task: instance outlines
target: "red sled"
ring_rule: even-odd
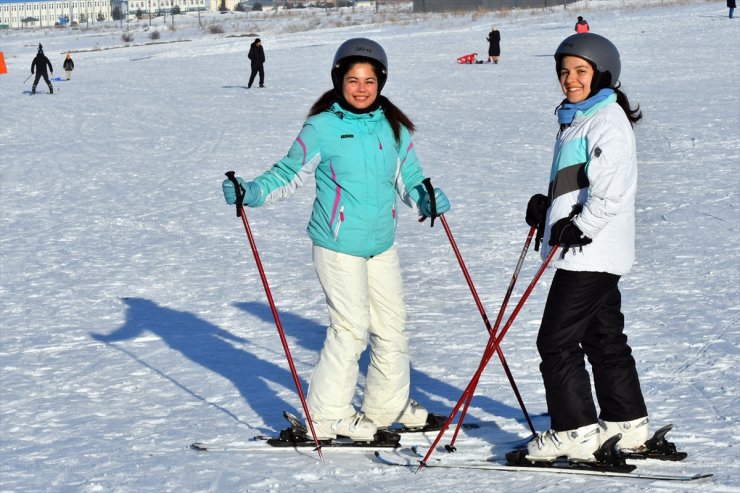
[[[477,53],[474,53],[466,55],[457,58],[457,61],[461,64],[473,64],[477,61],[476,60]]]

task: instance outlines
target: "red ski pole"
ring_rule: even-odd
[[[269,286],[260,258],[242,203],[244,191],[236,179],[234,170],[226,173],[227,178],[234,184],[237,197],[236,204],[237,217],[241,217],[248,239],[271,309],[279,335],[290,369],[296,388],[314,440],[319,457],[323,462],[323,456],[320,444],[316,435],[303,391],[301,385],[285,335]]]
[[[495,340],[487,346],[480,364],[476,372],[465,390],[440,430],[437,436],[424,457],[420,462],[417,473],[424,467],[456,414],[467,398],[468,393],[472,390],[476,381],[477,381],[493,355],[496,349],[500,344],[522,307],[534,288],[552,258],[558,249],[555,245],[544,261],[513,311],[498,336],[491,335],[492,340],[495,336]]]
[[[536,229],[535,227],[531,227],[529,231],[513,274],[508,287],[496,320],[492,330],[484,313],[482,312],[490,336],[484,356],[499,327],[520,272],[525,258]],[[535,428],[527,411],[525,405],[516,385],[502,351],[499,346],[496,351],[509,380],[532,433],[536,434]],[[454,452],[456,449],[454,445],[473,397],[478,381],[475,381],[473,388],[468,394],[466,402],[463,408],[450,444],[446,445],[445,448],[448,452]],[[447,225],[443,216],[442,218],[443,224],[447,231]]]
[[[495,324],[492,328],[489,320],[468,270],[444,215],[438,215],[448,238],[484,323],[489,334],[489,342],[495,334],[501,320],[523,261],[535,230],[535,228],[531,228],[515,273],[503,304],[500,310]],[[497,347],[496,351],[516,398],[533,434],[535,433],[535,429],[514,379],[501,349]],[[434,189],[429,178],[425,178],[422,182],[429,196],[432,213],[431,222],[432,228],[436,214],[436,201]],[[461,427],[473,394],[471,392],[456,428],[449,450],[454,452],[454,443]]]

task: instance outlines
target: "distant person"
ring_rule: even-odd
[[[577,18],[577,22],[574,29],[577,33],[584,33],[589,32],[590,28],[588,23],[582,16],[578,16]],[[730,0],[733,1],[735,0]]]
[[[248,56],[251,62],[251,75],[248,84],[248,88],[252,87],[256,75],[259,74],[259,87],[264,89],[264,67],[265,57],[263,48],[260,39],[258,38],[251,44]]]
[[[731,20],[734,16],[734,11],[736,7],[736,0],[727,0],[727,6],[729,9],[729,17]]]
[[[71,54],[68,52],[66,56],[65,60],[63,64],[63,68],[65,71],[66,76],[66,80],[70,80],[71,78],[72,71],[74,70],[74,63],[71,57]]]
[[[489,41],[488,60],[489,63],[493,62],[494,64],[498,64],[500,53],[500,33],[494,25],[491,31],[486,39]]]
[[[32,61],[31,72],[36,75],[33,84],[31,93],[35,95],[37,85],[41,77],[43,77],[48,86],[50,94],[53,94],[53,87],[47,72],[47,66],[53,77],[53,68],[50,61],[44,54],[43,49],[41,44],[39,44],[37,55]]]

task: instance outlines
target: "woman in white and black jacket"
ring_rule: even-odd
[[[636,145],[632,126],[642,118],[639,108],[633,110],[618,84],[621,68],[619,52],[609,40],[596,34],[584,33],[570,36],[561,43],[555,54],[556,68],[565,98],[557,110],[560,129],[556,141],[547,196],[539,194],[531,197],[527,211],[527,223],[544,229],[543,259],[552,247],[558,244],[562,250],[553,264],[557,268],[549,293],[537,341],[552,429],[537,436],[528,446],[528,459],[548,462],[562,455],[575,460],[595,461],[593,454],[607,438],[622,433],[619,448],[632,450],[642,448],[648,436],[648,418],[635,364],[625,333],[618,282],[621,276],[629,271],[634,261],[635,222],[634,209],[637,179]],[[593,373],[595,391],[600,411],[597,415],[584,356],[588,357]]]

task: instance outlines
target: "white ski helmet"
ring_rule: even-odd
[[[381,91],[387,79],[388,66],[387,57],[385,52],[381,45],[374,41],[366,38],[354,38],[346,41],[340,45],[335,55],[331,71],[332,82],[336,91],[341,92],[342,83],[342,79],[348,67],[350,62],[357,58],[366,59],[375,66],[378,79],[378,94]]]
[[[567,55],[577,56],[590,62],[598,73],[594,81],[598,87],[605,87],[614,88],[618,83],[621,71],[620,55],[615,45],[606,38],[594,33],[578,33],[570,36],[560,43],[554,55],[556,63],[556,71],[559,76],[562,65],[562,58]]]

